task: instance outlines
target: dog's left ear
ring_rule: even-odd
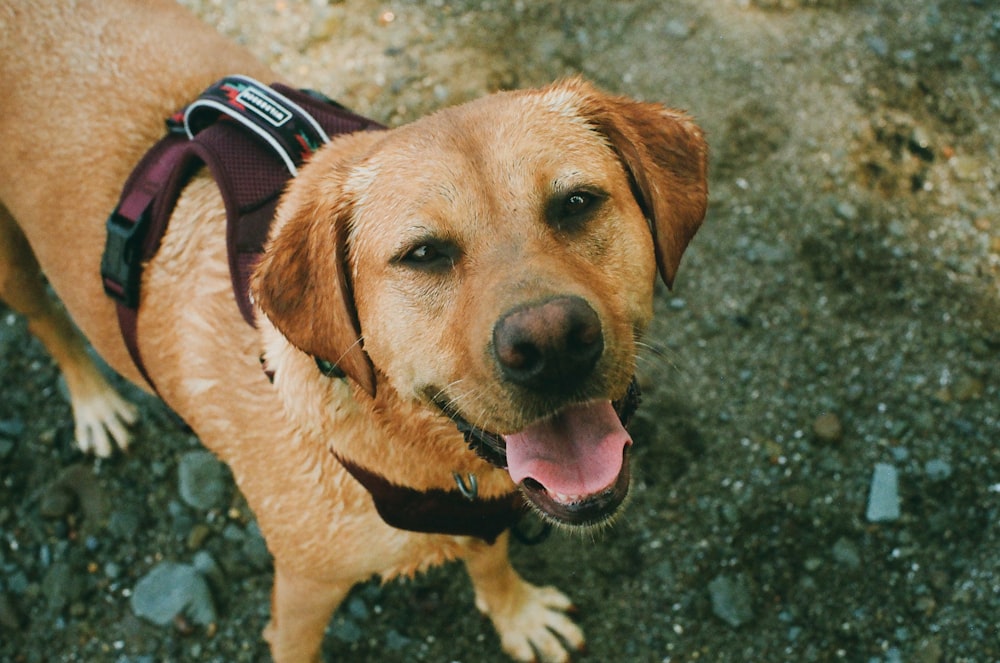
[[[668,287],[672,286],[683,253],[700,226],[705,215],[708,201],[707,160],[708,148],[701,130],[687,114],[653,103],[638,102],[627,98],[605,95],[579,80],[572,80],[568,85],[575,86],[585,101],[579,112],[606,137],[619,156],[632,180],[636,197],[651,226],[659,272]]]
[[[372,396],[376,395],[374,369],[362,346],[360,326],[353,298],[347,252],[347,237],[353,210],[352,198],[343,191],[347,165],[334,164],[325,168],[304,169],[286,192],[278,209],[272,235],[251,280],[251,290],[256,303],[271,322],[294,346],[311,355],[322,365],[334,365]]]

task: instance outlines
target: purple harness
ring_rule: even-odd
[[[356,115],[316,93],[297,91],[277,84],[271,89],[247,77],[225,77],[203,93],[198,99],[167,121],[168,133],[146,153],[126,183],[118,205],[107,221],[107,241],[100,269],[106,292],[116,301],[123,338],[138,369],[154,389],[138,349],[136,327],[143,264],[155,255],[178,197],[196,170],[207,165],[222,194],[227,216],[227,242],[230,272],[237,303],[248,324],[254,325],[253,310],[248,295],[249,276],[263,250],[277,202],[289,178],[297,175],[297,168],[334,135],[385,129],[380,124]]]
[[[333,136],[361,131],[384,130],[381,125],[353,113],[318,93],[295,90],[279,84],[268,87],[248,77],[230,76],[215,83],[195,101],[167,121],[168,133],[146,153],[126,182],[119,203],[107,222],[107,240],[100,268],[105,291],[115,300],[121,333],[135,365],[151,387],[155,388],[142,359],[137,340],[137,315],[141,297],[140,288],[143,265],[156,254],[179,195],[195,172],[206,165],[221,191],[227,215],[227,252],[235,300],[248,324],[255,325],[248,289],[251,272],[262,254],[277,203],[288,181],[308,158]],[[379,475],[338,457],[338,461],[369,491],[383,520],[394,527],[421,532],[475,536],[491,542],[519,519],[525,506],[518,492],[488,500],[458,491],[420,491],[390,483]]]

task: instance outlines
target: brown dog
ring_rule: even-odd
[[[685,115],[651,104],[610,97],[575,79],[538,90],[496,94],[393,130],[351,134],[321,149],[287,188],[252,285],[259,330],[244,324],[229,289],[222,200],[214,182],[204,173],[190,181],[175,209],[162,245],[144,272],[137,338],[157,392],[231,468],[275,556],[272,619],[265,633],[276,661],[315,660],[329,616],[352,585],[370,576],[410,574],[447,559],[464,559],[474,584],[477,607],[492,618],[506,651],[515,659],[563,661],[584,639],[565,613],[570,601],[555,589],[528,585],[508,564],[505,535],[493,544],[473,536],[412,532],[385,524],[370,494],[344,467],[415,496],[454,496],[457,476],[471,502],[503,498],[519,487],[525,500],[552,522],[587,526],[612,518],[628,490],[628,437],[613,406],[630,389],[638,339],[650,320],[656,271],[669,283],[706,210],[706,149],[700,131]],[[131,169],[162,133],[163,119],[225,74],[242,73],[270,82],[279,77],[171,2],[80,1],[14,0],[0,5],[0,187],[0,296],[28,319],[66,374],[81,448],[103,456],[126,443],[135,411],[109,388],[84,353],[84,342],[60,309],[46,300],[39,264],[81,331],[114,369],[143,385],[125,348],[98,273],[107,218]],[[316,366],[339,365],[348,379],[328,376]],[[259,369],[262,352],[274,383]],[[455,423],[470,432],[471,451]]]

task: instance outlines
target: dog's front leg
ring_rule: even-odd
[[[511,566],[508,556],[508,536],[506,532],[494,545],[478,547],[464,559],[474,587],[477,608],[491,619],[500,636],[503,649],[516,660],[560,663],[569,660],[570,652],[583,649],[584,644],[583,631],[565,614],[573,608],[571,601],[554,587],[537,587],[523,580]]]
[[[276,563],[271,608],[271,619],[264,632],[264,637],[268,641],[274,663],[318,663],[325,630],[334,611],[352,587],[352,582],[337,583],[320,581],[290,572]]]
[[[81,451],[107,458],[116,445],[125,450],[130,440],[129,426],[137,420],[138,412],[135,406],[123,399],[102,375],[87,353],[86,343],[63,308],[54,302],[48,295],[37,259],[25,236],[5,207],[0,203],[0,299],[27,319],[30,331],[42,342],[63,373],[73,409],[76,442]]]

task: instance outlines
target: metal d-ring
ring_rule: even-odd
[[[467,481],[457,472],[452,471],[453,476],[459,491],[464,497],[470,501],[476,500],[478,495],[478,482],[476,476],[471,473],[467,475]]]

